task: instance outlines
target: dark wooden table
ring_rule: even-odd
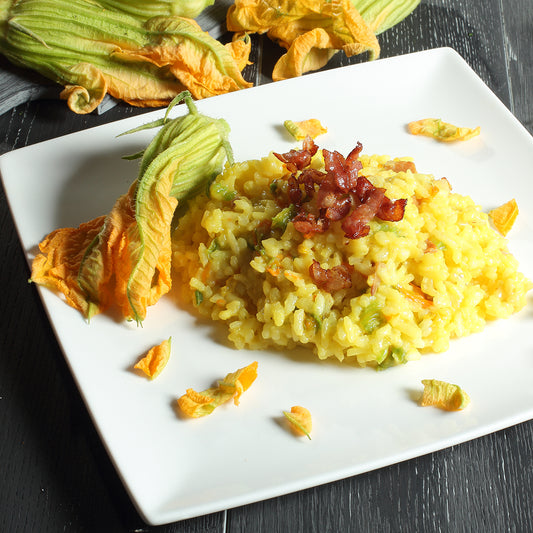
[[[312,532],[517,531],[533,531],[533,420],[452,448],[355,477],[270,500],[160,527],[146,526],[133,507],[99,439],[67,367],[34,288],[27,283],[29,273],[2,190],[0,201],[0,316],[0,532],[93,532],[150,531],[173,532]],[[533,0],[423,0],[415,12],[399,25],[380,36],[382,58],[447,45],[458,51],[520,121],[533,133]],[[21,105],[0,117],[0,148],[3,152],[143,112],[121,104],[101,115],[77,116],[68,111],[64,102],[44,100]],[[269,82],[269,71],[280,50],[262,37],[254,40],[254,57],[262,63],[246,68],[246,77],[258,84]],[[350,61],[337,56],[330,66],[336,68]]]

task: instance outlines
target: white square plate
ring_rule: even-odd
[[[317,360],[304,352],[283,353],[238,351],[223,344],[214,325],[199,322],[167,296],[150,309],[142,329],[105,314],[87,322],[53,293],[40,289],[42,299],[74,377],[108,451],[133,500],[148,523],[161,524],[233,507],[346,477],[447,447],[533,418],[533,317],[531,296],[525,310],[510,319],[490,324],[483,332],[452,343],[450,351],[381,372]],[[361,140],[364,152],[413,157],[419,171],[449,178],[456,192],[469,194],[486,210],[515,197],[522,211],[510,235],[510,247],[527,276],[533,279],[533,139],[460,57],[451,49],[439,49],[327,71],[209,99],[197,103],[201,112],[228,120],[236,160],[262,157],[272,150],[282,152],[296,145],[283,131],[283,121],[318,117],[329,132],[316,140],[320,147],[347,152]],[[116,139],[117,134],[163,115],[160,110],[13,151],[0,157],[0,169],[20,238],[29,260],[43,237],[55,228],[75,225],[107,212],[136,176],[137,165],[120,157],[143,149],[155,133],[150,130]],[[227,404],[201,420],[183,420],[176,415],[175,401],[189,386],[201,391],[223,376],[255,360],[259,361],[259,378],[245,394],[239,407]],[[436,378],[460,384],[470,395],[473,403],[464,411],[453,414],[419,407],[412,397],[424,378]],[[405,126],[409,121],[432,116],[463,126],[481,126],[482,135],[465,143],[447,144],[407,134]],[[174,351],[164,372],[152,382],[131,371],[132,366],[147,349],[172,335]],[[295,404],[307,406],[314,418],[313,440],[293,438],[279,422],[283,410]],[[185,106],[176,107],[175,114],[185,113]]]

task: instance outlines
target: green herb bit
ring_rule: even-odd
[[[235,190],[231,189],[226,185],[218,181],[214,181],[209,188],[209,197],[215,200],[228,201],[234,200],[237,194]]]
[[[378,370],[384,370],[393,366],[407,363],[406,355],[406,351],[401,347],[392,346],[387,351],[387,355],[383,361],[378,364]]]
[[[220,248],[218,240],[216,239],[217,238],[213,239],[207,250],[208,255],[211,255],[212,253]]]
[[[315,314],[312,314],[312,316],[315,322],[316,328],[318,330],[320,330],[322,327],[322,319],[319,315]]]
[[[375,222],[375,232],[381,231],[388,232],[392,232],[398,234],[399,234],[399,230],[397,226],[395,225],[390,224],[386,222]]]
[[[375,299],[373,301],[361,310],[360,318],[361,326],[366,333],[370,334],[386,322],[381,310],[379,303]]]
[[[289,204],[291,205],[283,209],[276,215],[272,219],[272,227],[277,229],[281,229],[283,233],[284,232],[288,224],[296,214],[296,208],[293,204]]]
[[[197,290],[195,292],[195,303],[197,306],[201,304],[203,300],[203,294],[201,291]]]

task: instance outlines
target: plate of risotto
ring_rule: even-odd
[[[155,134],[144,124],[166,127],[160,110],[7,153],[0,158],[0,170],[14,218],[39,293],[76,382],[110,456],[136,507],[149,524],[162,524],[254,502],[358,474],[448,447],[533,418],[533,336],[533,185],[529,177],[533,163],[533,138],[454,50],[438,49],[313,74],[171,108],[168,113],[182,129],[199,127],[200,114],[221,138],[220,145],[197,140],[152,171],[151,161],[178,145],[160,134],[158,150],[147,149]],[[213,151],[197,168],[210,178],[184,193],[175,183],[185,160]],[[121,156],[143,151],[140,165]]]

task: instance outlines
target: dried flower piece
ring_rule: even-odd
[[[299,406],[292,406],[290,412],[284,411],[282,412],[290,423],[291,428],[297,435],[302,436],[307,436],[311,440],[310,434],[312,430],[312,418],[310,412],[306,408]]]
[[[420,403],[421,406],[434,406],[447,411],[455,411],[464,409],[470,403],[470,399],[466,392],[457,385],[435,379],[427,380],[422,380],[424,388],[423,394]]]
[[[327,129],[323,127],[319,120],[314,118],[302,121],[285,120],[284,125],[288,132],[297,140],[303,140],[308,136],[313,139],[322,134],[326,133]]]
[[[410,122],[408,125],[408,132],[414,135],[421,135],[434,138],[439,141],[443,142],[464,141],[472,138],[480,134],[480,126],[473,129],[464,127],[459,127],[445,122],[440,119],[430,118]]]
[[[186,393],[177,400],[178,405],[181,411],[189,417],[196,418],[208,415],[218,406],[232,399],[235,405],[239,405],[240,397],[251,385],[256,380],[258,363],[254,362],[247,366],[227,375],[223,380],[219,381],[217,387],[213,387],[199,393],[191,389],[187,389]]]
[[[162,371],[165,367],[170,357],[171,349],[171,337],[160,344],[153,347],[149,350],[145,356],[134,365],[134,368],[141,370],[151,379],[155,379]]]
[[[519,212],[517,204],[515,199],[513,199],[490,211],[489,216],[497,230],[505,237],[514,224]]]
[[[415,284],[411,282],[410,284],[410,289],[402,287],[398,288],[401,294],[411,302],[411,303],[424,309],[430,308],[433,304],[433,302],[428,295],[424,293],[420,287]]]
[[[289,51],[275,65],[272,76],[274,81],[299,76],[306,72],[316,70],[324,66],[337,51],[343,50],[348,57],[368,51],[371,59],[379,57],[380,48],[376,36],[361,16],[350,0],[301,0],[297,2],[290,0],[236,0],[227,13],[227,29],[236,32],[248,32],[267,33],[268,37]]]
[[[219,405],[215,403],[215,399],[209,395],[210,389],[203,392],[199,393],[190,388],[189,387],[184,395],[177,400],[178,405],[182,412],[191,417],[198,418],[209,414]]]

